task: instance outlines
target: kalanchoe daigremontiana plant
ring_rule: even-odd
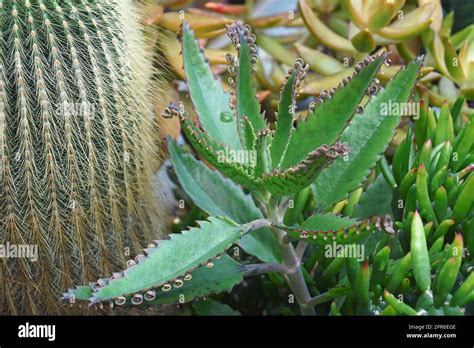
[[[64,295],[67,300],[89,300],[92,305],[127,305],[184,303],[214,293],[231,290],[246,277],[270,273],[292,292],[302,314],[315,314],[317,306],[332,301],[330,313],[386,313],[419,314],[415,310],[409,311],[393,297],[411,264],[405,257],[391,263],[389,241],[397,240],[392,218],[386,214],[357,219],[334,214],[339,203],[363,184],[391,140],[401,116],[399,111],[387,116],[379,111],[388,103],[405,103],[409,99],[423,60],[418,59],[401,69],[389,83],[374,96],[371,86],[376,75],[387,60],[387,53],[371,56],[358,63],[354,75],[343,80],[338,88],[321,93],[317,102],[311,105],[306,116],[296,119],[295,97],[308,67],[299,59],[290,70],[282,90],[275,129],[271,129],[261,112],[252,79],[256,55],[255,38],[248,27],[236,22],[228,27],[227,32],[238,53],[238,57],[228,56],[231,91],[227,94],[212,74],[191,29],[185,22],[180,33],[184,66],[189,91],[199,123],[190,118],[182,103],[170,103],[164,117],[178,117],[187,139],[199,156],[212,165],[214,169],[183,150],[171,139],[168,144],[173,166],[182,187],[193,202],[209,215],[208,219],[179,234],[172,234],[169,240],[155,241],[140,255],[128,262],[128,268],[89,285],[72,288]],[[322,249],[331,244],[346,245],[365,242],[376,235],[379,241],[361,265],[355,258],[336,257],[331,261],[323,258]],[[225,251],[236,243],[247,253],[262,262],[254,264],[239,263]],[[413,268],[419,289],[426,287],[426,259],[413,252],[413,258],[421,258]],[[419,229],[419,218],[416,214],[412,236],[412,249],[424,249]],[[469,292],[471,284],[466,281],[457,291]],[[359,105],[366,94],[371,96],[365,105]],[[322,273],[313,271],[320,261]],[[453,247],[463,242],[457,237]],[[451,261],[457,264],[459,257]],[[384,281],[390,275],[391,282]]]

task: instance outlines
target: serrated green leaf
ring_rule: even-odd
[[[235,46],[239,45],[238,50],[238,58],[239,62],[237,76],[236,75],[237,93],[237,103],[236,107],[237,115],[237,121],[240,123],[244,115],[249,119],[252,124],[254,130],[257,134],[260,129],[265,128],[265,122],[260,111],[260,105],[256,95],[255,86],[253,82],[253,73],[252,71],[253,65],[251,60],[252,56],[255,52],[252,53],[251,43],[249,41],[250,29],[244,27],[239,21],[227,27],[228,34]]]
[[[328,214],[321,214],[310,217],[301,227],[293,227],[281,225],[276,226],[288,232],[289,235],[294,238],[307,241],[308,243],[323,244],[330,244],[334,242],[338,244],[350,244],[366,238],[372,233],[383,230],[389,233],[393,233],[392,221],[389,216],[371,218],[358,221],[355,219]]]
[[[363,194],[359,202],[355,207],[354,216],[361,218],[368,218],[372,216],[391,214],[391,204],[393,191],[381,174],[376,179],[367,189]]]
[[[194,203],[210,215],[219,216],[225,216],[230,218],[238,223],[244,224],[257,219],[263,218],[263,214],[256,206],[251,196],[243,192],[241,188],[228,179],[224,177],[217,172],[210,169],[203,163],[196,160],[192,155],[185,154],[171,139],[168,143],[168,147],[171,159],[180,183],[185,192],[190,196]],[[279,246],[270,229],[266,228],[262,228],[245,235],[241,240],[239,244],[246,252],[255,256],[266,263],[279,262],[281,259],[281,254]]]
[[[347,142],[352,150],[348,158],[337,158],[332,165],[320,175],[317,181],[311,186],[318,205],[325,208],[342,199],[350,192],[358,187],[367,176],[372,168],[391,140],[394,132],[400,121],[400,113],[385,115],[381,111],[383,107],[387,108],[390,104],[406,102],[414,85],[422,60],[418,59],[399,71],[393,80],[389,82],[383,90],[366,105],[364,112],[353,119],[351,125],[345,129],[341,136],[340,141]]]
[[[220,82],[214,77],[201,51],[193,32],[187,23],[183,23],[182,34],[182,52],[185,72],[190,95],[196,112],[203,127],[211,137],[222,143],[227,145],[232,149],[242,149],[235,121],[235,116],[229,105],[230,100],[229,95],[225,93]]]
[[[161,289],[151,290],[155,292],[155,298],[150,301],[144,301],[142,305],[162,305],[189,302],[197,298],[224,291],[229,292],[233,289],[233,287],[243,281],[243,274],[240,270],[240,264],[233,259],[228,254],[223,254],[219,259],[214,261],[214,265],[212,268],[200,267],[192,272],[192,278],[184,282],[180,288],[173,287],[168,291],[162,291]],[[89,286],[81,286],[68,290],[68,293],[64,294],[64,299],[68,300],[72,302],[89,300],[93,294],[93,289]],[[132,295],[127,295],[125,305],[132,305],[131,301]]]
[[[195,302],[194,306],[197,315],[202,316],[236,316],[240,315],[239,312],[231,308],[229,305],[220,303],[211,299],[207,299],[204,301]]]
[[[295,94],[297,78],[300,73],[301,69],[295,69],[289,76],[282,90],[278,108],[278,113],[275,133],[271,145],[270,150],[273,168],[278,168],[286,150],[290,137],[293,126],[295,102]]]
[[[224,292],[230,292],[235,286],[243,281],[243,274],[240,270],[240,264],[228,255],[224,253],[219,259],[214,261],[214,265],[212,268],[202,267],[197,268],[192,274],[192,279],[184,282],[184,285],[180,288],[174,288],[168,292],[162,292],[158,294],[156,300],[157,304],[169,304],[178,303],[180,299],[184,297],[184,301],[188,302],[193,300],[210,294]]]
[[[314,215],[310,217],[303,223],[302,228],[312,230],[318,230],[325,231],[338,230],[342,228],[349,228],[357,223],[357,219],[342,216],[338,216],[333,214],[327,213],[329,214],[320,214]]]
[[[324,145],[309,153],[307,157],[299,164],[285,170],[275,170],[271,173],[265,174],[261,177],[261,184],[264,189],[276,196],[281,196],[293,194],[309,186],[319,175],[323,168],[327,167],[336,157],[346,155],[349,150],[346,144],[337,143],[330,147]]]
[[[226,218],[210,217],[208,221],[199,222],[200,227],[184,231],[180,234],[170,234],[170,239],[161,241],[157,247],[147,249],[147,256],[139,260],[137,264],[123,271],[123,277],[112,279],[105,285],[98,288],[93,294],[90,302],[95,303],[161,286],[173,281],[191,271],[228,248],[242,237],[243,228],[239,225]]]
[[[245,142],[245,148],[248,150],[255,150],[256,144],[256,134],[251,122],[250,121],[245,115],[242,119],[242,124],[241,126],[243,131],[242,136],[242,137]]]
[[[340,134],[354,114],[359,104],[386,57],[384,53],[382,56],[378,56],[349,81],[346,86],[338,89],[331,98],[317,104],[313,112],[309,113],[305,120],[300,121],[290,140],[285,156],[282,162],[282,168],[287,168],[294,165],[306,157],[307,154],[323,144],[333,144],[338,138]]]
[[[260,177],[262,174],[267,173],[272,169],[272,160],[271,160],[269,147],[271,140],[271,131],[265,129],[261,129],[258,134],[256,141],[256,153],[257,161],[256,165],[254,169],[254,173],[255,177]]]
[[[206,160],[225,175],[234,181],[245,186],[254,187],[258,185],[251,173],[252,171],[250,166],[251,162],[249,161],[241,163],[235,158],[232,157],[235,151],[228,148],[223,145],[216,142],[196,126],[185,112],[182,112],[179,117],[183,131],[195,150]]]

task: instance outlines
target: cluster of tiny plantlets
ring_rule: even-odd
[[[197,122],[187,113],[183,103],[171,103],[163,115],[168,118],[178,118],[187,140],[199,156],[214,168],[209,167],[169,139],[168,146],[174,171],[184,192],[208,217],[190,229],[170,236],[169,240],[157,240],[127,264],[127,269],[87,285],[69,289],[63,297],[72,303],[87,300],[91,306],[158,305],[187,302],[216,293],[233,290],[245,277],[266,274],[272,282],[289,290],[295,298],[301,314],[329,313],[335,314],[422,314],[439,311],[440,302],[445,308],[443,313],[462,312],[461,306],[473,301],[462,294],[473,292],[471,278],[466,277],[462,285],[453,283],[462,261],[463,231],[441,245],[430,261],[425,240],[425,229],[415,203],[414,213],[393,222],[390,211],[383,211],[374,203],[377,213],[362,217],[364,201],[370,201],[371,187],[385,182],[378,179],[362,194],[364,182],[372,180],[371,170],[379,162],[376,172],[390,180],[398,167],[406,167],[406,158],[396,154],[392,172],[382,156],[401,120],[401,111],[387,116],[379,112],[385,103],[405,103],[410,99],[423,61],[418,58],[399,71],[386,85],[374,91],[374,81],[384,63],[388,65],[388,54],[383,52],[366,58],[356,65],[356,71],[336,88],[323,92],[304,117],[297,118],[295,99],[308,66],[300,58],[289,71],[279,101],[277,124],[271,125],[262,113],[253,81],[256,61],[254,39],[249,26],[237,22],[227,26],[227,32],[238,53],[238,57],[228,56],[231,90],[227,93],[213,75],[189,24],[184,22],[180,30],[184,67],[189,95],[198,118]],[[354,257],[326,256],[324,251],[333,245],[350,247],[360,245],[367,247],[362,264]],[[413,293],[424,301],[416,310],[395,298],[393,294],[401,294],[414,277],[418,292]],[[227,251],[236,244],[257,263],[234,260]],[[445,144],[442,116],[427,137]],[[466,195],[462,185],[453,202],[463,201],[463,220],[472,215],[471,204],[466,208]],[[255,153],[255,161],[223,158],[222,154]],[[432,286],[430,286],[432,265],[439,268]],[[473,147],[460,140],[459,148]],[[408,238],[410,245],[404,247],[402,238]],[[442,218],[449,218],[449,207]],[[407,160],[417,161],[412,153]],[[424,203],[420,213],[425,216]],[[403,231],[408,226],[409,236]],[[443,160],[433,155],[435,161]]]
[[[152,72],[149,56],[144,45],[137,9],[128,1],[74,1],[8,0],[0,2],[0,244],[29,245],[38,247],[38,262],[31,262],[26,258],[1,258],[0,263],[0,314],[58,314],[65,308],[58,297],[64,288],[124,265],[124,247],[139,251],[143,240],[154,238],[158,224],[151,184],[156,158],[151,124],[147,119],[150,113],[149,102],[150,80]]]

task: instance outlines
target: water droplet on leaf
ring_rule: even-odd
[[[234,117],[232,113],[228,112],[222,112],[220,116],[220,120],[223,122],[228,123],[233,121],[234,119]]]

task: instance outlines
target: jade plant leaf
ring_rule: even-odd
[[[138,305],[143,303],[143,305],[161,305],[183,303],[189,302],[198,298],[215,293],[219,293],[224,291],[229,292],[238,284],[243,281],[243,274],[240,270],[240,264],[225,253],[213,262],[213,267],[209,268],[205,267],[198,267],[192,274],[191,279],[184,281],[182,286],[178,287],[172,287],[165,291],[161,289],[152,289],[147,291],[143,294],[132,294],[116,299],[115,304],[122,305]],[[88,301],[93,295],[93,291],[92,286],[80,286],[70,289],[63,296],[64,300],[68,300],[72,303],[78,301]]]
[[[316,182],[311,186],[317,202],[321,207],[325,208],[342,199],[350,192],[358,187],[364,180],[393,137],[394,132],[401,119],[400,111],[391,113],[390,105],[399,105],[406,102],[410,96],[411,90],[415,83],[418,72],[423,60],[419,58],[400,70],[394,78],[387,84],[385,88],[366,105],[364,113],[353,118],[350,126],[346,128],[340,137],[340,141],[349,143],[351,147],[351,152],[348,158],[339,158],[326,170],[321,174]],[[385,108],[387,112],[381,111]]]
[[[227,249],[241,238],[244,232],[243,227],[226,218],[217,217],[210,217],[208,221],[199,221],[199,227],[190,229],[179,234],[171,234],[169,240],[158,241],[157,245],[145,250],[146,256],[139,257],[124,271],[122,276],[110,278],[96,288],[91,298],[91,303],[95,303],[116,298],[120,296],[146,291],[152,288],[159,287],[166,289],[172,286],[180,286],[187,274],[203,264],[210,264],[210,260]]]
[[[313,11],[309,5],[307,0],[299,0],[298,5],[301,15],[305,24],[310,32],[321,42],[326,46],[331,48],[337,51],[343,52],[351,56],[357,53],[357,52],[349,40],[337,34],[328,27],[315,15]]]
[[[219,216],[225,216],[230,218],[238,223],[244,224],[257,219],[263,218],[263,214],[256,206],[252,198],[249,194],[245,194],[241,188],[230,180],[224,177],[219,173],[208,168],[204,163],[199,161],[179,148],[173,140],[168,140],[168,147],[171,159],[177,176],[182,187],[191,198],[194,203],[210,215]],[[239,244],[246,252],[255,256],[266,263],[279,262],[281,259],[281,253],[277,242],[269,228],[262,228],[246,235],[240,240]]]
[[[356,72],[352,78],[345,78],[339,88],[334,92],[322,92],[319,97],[319,101],[311,112],[306,116],[306,119],[300,121],[290,140],[285,156],[282,162],[282,168],[287,168],[293,166],[304,158],[307,154],[323,144],[333,144],[337,139],[356,111],[359,104],[380,68],[382,64],[386,59],[387,55],[385,53],[378,56],[371,56],[356,65]]]
[[[431,3],[428,3],[410,12],[401,19],[395,21],[387,27],[381,28],[377,33],[381,36],[388,39],[399,41],[408,39],[418,35],[428,27],[432,21],[431,17],[435,6]]]
[[[229,95],[225,93],[220,82],[214,77],[194,35],[188,24],[184,22],[182,25],[182,51],[185,73],[190,96],[197,114],[204,129],[211,137],[233,149],[242,149],[235,122],[235,116],[230,107],[230,99]]]

